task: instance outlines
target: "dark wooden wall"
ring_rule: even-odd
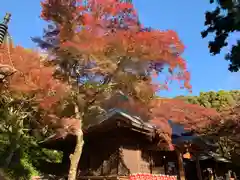
[[[153,144],[151,140],[151,137],[133,130],[129,128],[123,128],[117,127],[112,129],[105,132],[92,133],[85,135],[84,139],[85,143],[79,165],[79,176],[128,176],[129,174],[141,172],[144,173],[165,174],[166,170],[166,165],[167,161],[173,161],[177,159],[173,152],[165,152],[149,150],[148,147],[152,147]],[[58,163],[57,168],[55,168],[48,166],[48,170],[55,169],[59,169],[60,172],[56,173],[58,175],[67,175],[67,171],[70,163],[69,159],[69,155],[73,152],[74,148],[74,139],[70,140],[73,143],[66,143],[67,145],[64,149],[64,157],[62,161],[62,165]],[[163,161],[163,156],[165,158]],[[59,168],[62,166],[64,168]]]

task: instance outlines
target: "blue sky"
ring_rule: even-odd
[[[225,48],[219,56],[211,56],[208,51],[207,45],[208,47],[207,39],[201,39],[200,32],[204,27],[204,13],[206,10],[210,10],[215,7],[208,4],[208,1],[195,1],[195,2],[188,0],[181,1],[177,0],[159,1],[161,0],[135,0],[134,4],[140,16],[141,22],[148,26],[162,30],[171,29],[177,31],[181,40],[182,40],[186,47],[183,57],[187,60],[189,69],[191,73],[191,83],[193,87],[193,95],[197,95],[202,91],[211,91],[209,90],[217,91],[223,89],[223,90],[240,89],[240,73],[231,73],[227,71],[228,62],[224,60],[224,55],[230,48]],[[29,37],[40,36],[45,25],[43,21],[41,21],[39,17],[40,13],[40,0],[5,0],[1,2],[0,11],[0,18],[3,17],[6,12],[12,13],[12,20],[9,27],[9,31],[14,40],[15,44],[19,44],[28,48],[35,46]],[[185,95],[189,93],[184,90],[180,90],[177,84],[173,83],[170,87],[171,91],[164,91],[160,92],[160,95],[165,96]],[[230,44],[235,43],[236,35],[230,38]]]

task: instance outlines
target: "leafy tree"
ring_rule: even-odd
[[[23,47],[17,46],[15,47],[11,44],[6,46],[2,48],[2,53],[0,53],[0,64],[6,66],[10,67],[14,69],[14,73],[10,76],[6,77],[4,82],[0,84],[2,84],[2,90],[1,94],[2,96],[6,94],[8,97],[9,93],[13,98],[18,100],[22,98],[24,104],[24,98],[27,97],[26,102],[29,103],[35,102],[37,110],[45,110],[48,115],[55,112],[51,111],[51,107],[54,107],[63,97],[68,95],[68,86],[53,77],[54,69],[53,67],[44,66],[44,60],[38,53],[31,50],[24,49]]]
[[[202,129],[202,135],[206,136],[211,139],[216,143],[218,148],[216,150],[217,152],[227,159],[231,160],[235,164],[239,165],[240,145],[239,139],[240,133],[239,135],[240,130],[239,121],[240,113],[239,115],[240,109],[239,105],[232,107],[222,110],[220,114],[220,117],[210,124],[205,128]]]
[[[36,169],[34,169],[31,163],[25,158],[26,154],[25,151],[30,147],[32,148],[35,142],[35,138],[31,136],[31,132],[32,124],[34,123],[33,119],[36,112],[33,107],[34,107],[34,103],[28,101],[30,98],[18,97],[11,97],[10,94],[2,93],[0,101],[0,128],[1,150],[0,155],[1,153],[0,163],[4,168],[5,170],[10,171],[13,177],[24,177],[29,178],[34,173],[36,173]],[[22,164],[24,160],[25,164]]]
[[[180,99],[173,99],[159,98],[152,101],[151,117],[151,121],[150,122],[154,124],[158,127],[158,133],[163,136],[167,144],[172,148],[172,143],[171,139],[172,135],[172,129],[170,125],[169,120],[170,120],[174,123],[182,125],[185,129],[185,130],[192,131],[196,133],[201,133],[201,130],[210,124],[216,121],[214,120],[219,117],[219,114],[215,109],[202,107],[197,104],[193,104],[187,103]]]
[[[199,133],[203,138],[207,138],[213,140],[218,146],[217,150],[216,148],[217,153],[239,165],[237,156],[238,157],[240,153],[239,148],[240,148],[239,139],[239,116],[240,90],[234,90],[228,91],[208,92],[202,93],[198,96],[194,96],[186,97],[183,96],[175,98],[180,99],[191,104],[196,104],[200,105],[204,107],[208,107],[216,109],[219,113],[219,116],[215,116],[212,121],[201,128],[199,128]],[[193,127],[194,128],[198,127],[195,124]]]
[[[185,96],[177,97],[175,98],[177,99],[181,99],[188,103],[201,105],[201,106],[209,108],[213,108],[220,112],[224,109],[235,106],[235,105],[239,104],[240,91],[236,90],[237,91],[226,91],[220,90],[222,91],[214,92],[213,91],[207,92],[201,92],[199,96],[189,96],[183,97]]]
[[[209,42],[209,46],[210,52],[214,55],[219,54],[222,48],[228,45],[227,40],[228,36],[233,33],[235,32],[239,32],[240,30],[240,2],[237,0],[210,0],[211,3],[217,3],[217,6],[215,10],[211,12],[207,11],[205,15],[205,26],[208,28],[202,32],[202,36],[203,38],[207,37],[210,33],[215,33],[215,38],[214,40]],[[238,39],[237,44],[233,45],[231,50],[226,56],[226,60],[230,61],[229,69],[231,72],[235,72],[239,71],[240,67],[240,42]]]
[[[151,101],[156,91],[163,88],[166,88],[167,84],[153,84],[151,76],[162,72],[163,67],[168,67],[169,71],[169,76],[179,80],[186,88],[191,89],[189,82],[189,74],[186,70],[185,62],[180,56],[184,49],[182,44],[177,35],[174,31],[160,31],[145,27],[139,23],[137,14],[131,3],[114,0],[103,1],[99,0],[80,1],[70,0],[64,1],[47,0],[42,3],[42,18],[49,22],[49,27],[45,31],[44,39],[38,38],[33,38],[42,48],[46,50],[52,59],[51,63],[58,68],[55,74],[56,78],[66,82],[71,86],[73,90],[72,107],[72,111],[78,121],[71,121],[77,138],[75,152],[70,156],[71,164],[68,179],[72,180],[76,178],[77,166],[81,155],[83,143],[82,132],[81,128],[83,123],[88,121],[92,114],[101,114],[108,111],[102,103],[120,91],[124,94],[133,99],[134,102],[146,105]]]
[[[67,90],[67,86],[54,79],[52,76],[53,72],[53,68],[43,66],[43,59],[38,53],[31,50],[24,49],[23,47],[17,46],[15,47],[10,41],[10,44],[2,44],[0,55],[0,63],[2,70],[1,92],[0,103],[0,117],[1,147],[4,151],[4,155],[0,157],[6,157],[6,159],[2,159],[5,168],[15,169],[16,170],[20,168],[24,163],[24,167],[31,171],[35,171],[32,167],[27,154],[26,154],[30,148],[36,147],[36,136],[32,136],[37,132],[41,133],[41,128],[51,123],[50,119],[43,118],[52,113],[47,108],[55,106],[57,102],[61,100]],[[13,162],[17,159],[13,158],[18,155],[20,156],[21,161],[18,166],[12,167]],[[25,175],[18,173],[17,177]],[[21,173],[27,171],[25,169]]]
[[[177,124],[183,125],[186,130],[193,131],[197,133],[201,133],[203,128],[216,121],[216,118],[220,116],[220,115],[215,109],[203,107],[197,104],[192,104],[188,103],[181,99],[164,98],[156,97],[148,104],[144,104],[139,102],[134,101],[131,97],[123,98],[118,98],[116,96],[111,99],[107,105],[110,108],[119,108],[134,116],[138,116],[142,119],[156,126],[157,128],[157,132],[160,138],[159,147],[169,150],[173,150],[172,139],[172,129],[169,120]],[[112,101],[116,102],[113,105]]]

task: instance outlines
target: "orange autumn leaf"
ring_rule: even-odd
[[[185,114],[175,110],[182,107],[181,102],[169,101],[164,101],[163,108],[153,97],[156,92],[163,89],[169,90],[168,86],[171,81],[178,81],[181,86],[191,91],[190,78],[190,73],[187,68],[187,61],[181,57],[185,47],[175,31],[171,30],[167,30],[163,31],[146,27],[139,22],[139,17],[135,9],[131,3],[124,3],[117,0],[89,0],[86,5],[82,7],[83,1],[79,0],[77,4],[71,3],[71,0],[62,1],[50,0],[45,0],[42,4],[42,10],[43,18],[49,21],[59,27],[59,33],[57,37],[59,50],[55,55],[61,58],[61,51],[66,52],[75,57],[82,57],[76,58],[78,63],[83,67],[79,72],[83,72],[83,75],[91,78],[95,77],[103,82],[108,78],[112,85],[110,89],[114,92],[118,90],[132,98],[131,103],[125,103],[116,100],[106,105],[109,109],[117,107],[133,112],[138,112],[142,118],[150,120],[160,127],[159,132],[170,144],[171,138],[171,128],[169,128],[167,121],[171,116],[176,121],[182,118],[184,122],[195,116],[188,112],[188,109],[201,114],[203,110],[187,105],[183,105]],[[168,69],[166,79],[160,82],[158,81],[153,82],[153,78],[155,78],[157,73],[162,74],[165,67]],[[100,93],[101,100],[107,97]],[[169,109],[175,105],[179,106],[173,110]],[[95,91],[89,96],[94,97]],[[111,96],[112,91],[107,95]],[[161,109],[166,110],[165,114]],[[170,112],[169,116],[166,112]]]
[[[184,52],[184,47],[176,32],[171,30],[163,31],[147,28],[139,24],[139,18],[134,8],[132,3],[122,2],[116,0],[114,1],[91,0],[83,7],[83,1],[78,1],[78,4],[68,5],[66,4],[71,4],[70,0],[63,2],[52,0],[47,0],[42,3],[42,14],[46,15],[42,19],[47,19],[52,21],[61,27],[59,37],[62,43],[62,50],[78,52],[79,55],[84,54],[90,55],[96,57],[101,57],[101,59],[112,58],[113,60],[119,57],[129,57],[129,63],[142,64],[145,69],[139,69],[142,71],[148,70],[153,71],[161,71],[161,69],[156,67],[160,65],[163,67],[168,66],[172,73],[174,69],[178,69],[179,75],[174,76],[180,83],[183,86],[191,91],[190,79],[190,75],[186,65],[186,61],[179,56]],[[108,72],[105,67],[100,73]],[[60,9],[67,9],[64,12],[56,11]],[[56,17],[56,13],[61,14],[61,17]],[[154,66],[146,67],[150,64],[154,64]],[[102,60],[101,64],[105,64]],[[98,61],[96,58],[94,61]]]
[[[46,105],[42,107],[47,109],[53,105],[62,98],[69,88],[65,84],[53,78],[54,67],[47,67],[43,65],[44,58],[38,53],[28,49],[24,49],[23,47],[19,46],[14,47],[13,45],[9,46],[10,45],[5,44],[2,48],[0,52],[0,64],[11,67],[15,70],[15,73],[7,79],[8,83],[7,82],[6,90],[13,92],[27,94],[36,94],[36,101],[40,103],[40,105]]]

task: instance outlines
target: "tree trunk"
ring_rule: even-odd
[[[79,128],[76,134],[76,143],[74,153],[70,155],[70,166],[68,176],[68,180],[76,180],[77,176],[78,166],[81,156],[84,143],[83,137],[82,124],[82,119],[81,114],[80,112],[77,104],[75,104],[75,118],[80,120],[78,121],[80,121],[79,125],[78,129]]]
[[[83,133],[81,129],[80,129],[76,136],[77,136],[77,139],[75,148],[74,153],[70,155],[70,166],[68,176],[68,180],[76,180],[78,167],[79,161],[82,153],[83,143],[84,145],[83,137]]]

